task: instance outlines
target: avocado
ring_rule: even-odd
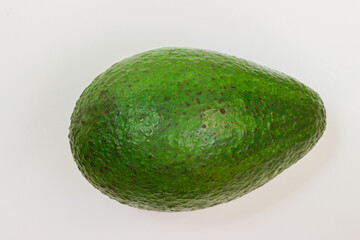
[[[238,198],[265,184],[300,159],[312,149],[324,132],[326,124],[326,115],[323,103],[318,94],[308,87],[289,76],[240,58],[207,50],[184,48],[160,48],[135,55],[120,61],[98,76],[82,93],[72,114],[69,135],[71,150],[78,167],[86,179],[96,188],[113,199],[136,208],[159,211],[188,211],[206,208]]]

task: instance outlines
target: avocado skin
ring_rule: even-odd
[[[243,59],[207,50],[180,48],[161,48],[135,55],[115,64],[95,79],[84,91],[77,102],[71,118],[69,137],[73,157],[83,175],[92,185],[111,198],[136,208],[159,211],[188,211],[205,208],[233,200],[263,185],[300,159],[312,149],[324,132],[326,124],[326,115],[324,105],[318,94],[293,78],[284,74]]]

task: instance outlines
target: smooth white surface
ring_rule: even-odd
[[[50,1],[0,0],[0,162],[0,239],[170,239],[174,240],[251,239],[301,240],[306,239],[360,240],[360,153],[360,92],[360,26],[359,1],[274,0],[270,1],[152,0],[105,1],[75,0]],[[70,116],[76,101],[85,87],[98,75],[114,63],[136,53],[164,46],[191,47],[209,49],[241,57],[289,74],[318,92],[325,103],[328,116],[327,129],[322,139],[307,156],[266,185],[241,198],[226,204],[200,211],[168,214],[137,210],[111,200],[91,186],[79,172],[72,158],[67,138]]]

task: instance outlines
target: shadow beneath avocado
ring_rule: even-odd
[[[203,226],[206,227],[213,225],[225,224],[229,222],[239,221],[258,214],[270,209],[275,206],[280,204],[307,184],[330,162],[331,158],[337,147],[338,131],[336,120],[328,116],[327,123],[327,127],[325,133],[317,144],[305,157],[263,186],[238,199],[206,209],[189,212],[170,213],[143,212],[143,213],[160,222],[164,221],[168,224],[180,225],[188,227],[198,228]]]

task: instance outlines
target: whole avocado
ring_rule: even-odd
[[[326,116],[323,103],[318,94],[294,78],[243,59],[207,50],[184,48],[161,48],[135,55],[115,64],[97,77],[82,93],[72,114],[69,137],[72,153],[81,172],[89,182],[103,193],[120,202],[137,208],[160,211],[187,211],[205,208],[235,199],[261,186],[296,162],[312,149],[324,132],[326,124]]]

